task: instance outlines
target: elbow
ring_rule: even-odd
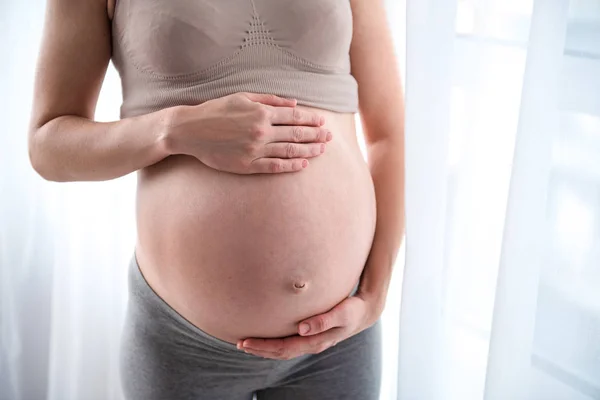
[[[56,182],[64,182],[68,180],[63,176],[59,175],[51,162],[52,157],[47,154],[48,152],[43,139],[44,134],[39,130],[33,130],[29,133],[28,140],[28,155],[30,164],[35,172],[42,178],[47,181]]]

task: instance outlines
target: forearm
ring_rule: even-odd
[[[168,124],[168,109],[141,116],[128,118],[113,122],[96,122],[86,118],[72,115],[66,115],[55,118],[40,126],[32,129],[29,136],[29,155],[32,166],[43,178],[53,181],[99,181],[117,178],[158,162],[169,155],[165,142],[166,131]]]
[[[369,165],[374,184],[376,197],[377,209],[376,230],[370,253],[361,278],[359,289],[360,293],[374,300],[382,309],[385,302],[394,264],[404,235],[404,146],[402,134],[397,136],[383,139],[371,144],[367,148]]]

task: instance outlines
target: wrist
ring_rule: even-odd
[[[376,292],[372,292],[359,288],[356,295],[365,301],[369,305],[371,313],[374,318],[378,318],[384,310],[386,301],[386,293]]]
[[[393,269],[394,260],[394,256],[390,256],[389,253],[378,252],[373,248],[365,265],[360,281],[357,293],[375,309],[382,311],[385,306]]]
[[[184,154],[185,147],[182,142],[183,126],[185,123],[186,116],[189,106],[182,105],[164,109],[160,111],[160,117],[158,138],[159,146],[163,148],[168,155]]]

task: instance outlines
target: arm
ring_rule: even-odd
[[[168,119],[167,110],[110,123],[93,122],[93,118],[98,97],[111,54],[111,35],[106,0],[49,0],[47,4],[45,27],[37,67],[34,89],[34,95],[28,140],[30,161],[35,170],[45,179],[59,181],[106,180],[122,176],[159,161],[168,155],[164,140]]]
[[[399,71],[382,0],[353,0],[354,34],[351,49],[352,72],[359,85],[359,98],[360,112],[367,149],[367,157],[375,188],[377,207],[376,231],[370,254],[361,278],[358,294],[373,302],[378,314],[383,310],[393,267],[404,232],[404,103]]]
[[[266,94],[239,93],[206,102],[196,106],[177,106],[141,116],[105,123],[93,121],[97,100],[111,54],[111,33],[106,0],[48,0],[44,33],[36,74],[33,105],[28,139],[30,160],[34,169],[45,179],[57,181],[82,181],[107,180],[119,177],[153,164],[172,154],[183,154],[195,157],[206,165],[215,169],[239,174],[296,172],[308,167],[308,158],[321,156],[321,145],[332,139],[317,113],[295,109],[295,101]]]

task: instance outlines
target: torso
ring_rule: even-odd
[[[357,142],[353,115],[314,110],[326,116],[326,125],[335,135],[324,154],[310,160],[309,168],[296,173],[240,175],[217,171],[188,156],[172,156],[138,173],[137,214],[138,240],[135,253],[146,280],[164,300],[192,323],[213,336],[232,343],[246,337],[280,337],[297,333],[297,323],[303,319],[329,310],[349,295],[359,279],[369,252],[374,234],[376,209],[372,179]]]
[[[303,102],[326,117],[326,126],[335,136],[321,156],[309,159],[309,167],[297,173],[240,175],[217,171],[188,156],[172,156],[138,172],[136,259],[149,285],[174,309],[205,332],[231,343],[246,337],[280,337],[297,333],[297,323],[305,318],[325,312],[348,296],[360,278],[374,236],[376,205],[372,179],[357,142],[353,111],[357,100],[356,83],[350,74],[348,51],[352,37],[350,4],[336,0],[282,1],[278,0],[177,2],[130,0],[108,0],[108,16],[113,17],[113,61],[123,80],[124,105],[121,116],[130,116],[185,102],[190,105],[209,100],[214,92],[265,90],[264,83],[279,96],[294,97],[296,85],[308,85]],[[212,76],[214,63],[222,63],[219,76]],[[320,103],[339,112],[321,110]]]

